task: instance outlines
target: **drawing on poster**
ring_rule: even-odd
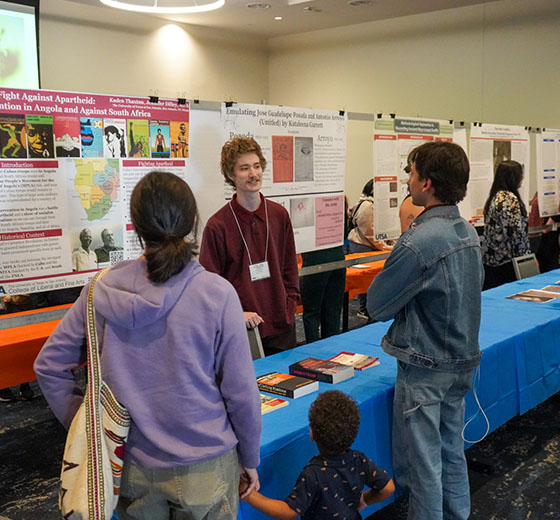
[[[29,114],[25,116],[26,124],[28,158],[50,158],[54,157],[53,122],[53,117],[49,116]]]
[[[297,182],[314,181],[313,158],[313,137],[295,137],[295,141],[294,145],[295,151],[295,158],[294,162],[295,166],[295,181]]]
[[[148,157],[150,156],[149,149],[149,125],[147,120],[128,120],[128,156],[137,158]]]
[[[122,157],[126,157],[126,134],[125,130],[126,126],[126,121],[123,119],[104,119],[104,156],[112,158]]]
[[[171,121],[170,124],[171,144],[172,156],[177,158],[181,157],[185,158],[189,156],[188,145],[188,123],[185,122]]]
[[[293,143],[294,141],[292,136],[275,136],[271,136],[272,148],[272,165],[273,183],[293,182],[293,177],[294,164],[293,155]]]
[[[0,157],[5,158],[27,158],[26,147],[25,116],[21,115],[0,114]]]
[[[80,118],[80,136],[82,153],[82,157],[87,158],[103,158],[103,145],[104,141],[103,132],[103,120],[99,118]]]
[[[396,198],[389,198],[389,207],[392,208],[396,208],[398,205],[398,198],[394,197]]]
[[[314,207],[314,197],[301,197],[299,198],[294,198],[290,199],[290,214],[293,228],[296,229],[314,226],[315,222],[314,215],[315,214]]]
[[[54,116],[54,124],[53,122],[55,141],[55,149],[57,157],[80,157],[80,121],[78,117],[74,116]]]
[[[170,158],[170,132],[169,121],[164,121],[150,120],[151,152],[152,158]]]
[[[507,141],[493,140],[493,167],[495,172],[498,165],[505,161],[511,160],[512,156],[511,144],[511,140]]]

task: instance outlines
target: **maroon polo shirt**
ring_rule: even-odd
[[[244,311],[257,313],[265,320],[259,327],[261,338],[267,338],[286,333],[294,322],[296,307],[299,297],[299,282],[293,230],[288,213],[282,206],[267,199],[269,233],[267,258],[270,272],[270,278],[255,281],[251,281],[249,269],[249,259],[244,243],[228,202],[209,219],[204,230],[199,260],[208,271],[215,272],[228,280],[235,287]],[[259,263],[265,261],[266,235],[265,198],[260,194],[262,202],[256,212],[248,211],[237,202],[235,195],[231,204],[250,252],[252,263]]]

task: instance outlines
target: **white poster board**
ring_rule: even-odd
[[[471,218],[475,221],[483,221],[483,208],[488,197],[493,180],[495,169],[498,164],[506,160],[513,160],[518,162],[524,167],[525,177],[519,192],[525,204],[528,205],[530,152],[529,133],[524,127],[520,126],[489,124],[485,123],[478,125],[472,125],[470,132],[470,169],[469,192],[470,205],[472,214]]]
[[[40,90],[2,89],[0,93],[0,213],[2,224],[0,232],[0,295],[30,293],[84,285],[98,269],[123,259],[137,257],[141,252],[129,216],[128,204],[131,191],[141,177],[153,169],[170,171],[187,180],[188,157],[189,103],[179,104],[177,100],[158,99],[153,102],[147,98]],[[83,249],[80,236],[87,229],[93,238],[89,248]]]
[[[428,119],[396,117],[394,118],[383,117],[375,119],[373,140],[374,144],[374,234],[375,240],[383,240],[397,238],[401,233],[399,214],[399,206],[408,193],[407,185],[408,175],[404,170],[409,153],[418,146],[428,141],[453,141],[453,125],[448,122],[434,119]]]
[[[538,203],[540,216],[544,217],[556,215],[560,213],[560,130],[554,130],[550,129],[536,135],[536,157],[537,177]]]
[[[274,106],[224,103],[222,107],[222,120],[224,141],[240,136],[252,137],[260,144],[268,165],[264,172],[261,192],[268,198],[284,206],[291,218],[297,251],[299,253],[341,245],[344,239],[344,175],[346,151],[347,116],[336,111]],[[226,185],[225,190],[226,200],[232,197],[232,189]]]

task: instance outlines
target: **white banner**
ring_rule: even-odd
[[[538,202],[540,216],[544,217],[560,214],[560,130],[554,130],[550,129],[536,135],[536,156],[537,176]]]
[[[290,215],[294,231],[296,249],[299,253],[341,245],[344,239],[344,177],[346,150],[347,116],[336,111],[318,110],[302,108],[239,104],[222,104],[222,118],[224,141],[240,136],[253,137],[260,145],[267,160],[267,167],[263,174],[262,191],[263,195],[283,205]],[[232,189],[226,185],[225,190],[226,200],[232,197]]]
[[[137,257],[141,252],[130,221],[128,205],[130,192],[141,177],[153,169],[171,171],[187,180],[189,105],[162,99],[152,102],[147,98],[40,90],[0,89],[0,295],[38,292],[82,285],[88,281],[98,269],[124,259]]]
[[[483,123],[478,126],[472,125],[470,133],[470,178],[468,186],[472,221],[483,221],[483,208],[489,194],[497,165],[506,160],[513,160],[518,162],[524,167],[525,177],[519,192],[524,202],[528,207],[530,149],[528,131],[521,126],[501,125]]]
[[[374,126],[374,234],[375,240],[383,240],[397,238],[401,233],[399,214],[399,206],[408,193],[408,174],[404,171],[409,153],[418,146],[428,141],[453,141],[453,126],[446,121],[426,119],[396,117],[392,118],[384,117],[376,119]]]

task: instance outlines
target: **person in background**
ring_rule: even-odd
[[[420,206],[416,206],[413,202],[409,189],[408,193],[402,202],[399,208],[399,217],[401,225],[401,232],[403,233],[408,230],[412,222],[424,209]],[[411,165],[414,159],[415,149],[409,153],[407,160],[407,164],[404,169],[404,170],[409,176],[411,172]]]
[[[481,292],[484,274],[482,265],[479,238],[473,226],[460,216],[457,204],[465,197],[470,168],[465,152],[458,144],[447,142],[430,142],[417,147],[408,183],[414,204],[425,208],[398,240],[382,270],[374,279],[368,291],[368,310],[373,319],[380,321],[394,320],[382,340],[383,351],[397,358],[397,373],[393,409],[392,444],[393,466],[396,481],[409,495],[408,518],[416,520],[467,520],[470,512],[469,482],[462,435],[465,411],[465,395],[472,385],[473,369],[479,365],[481,355],[478,340],[481,312]]]
[[[531,244],[531,237],[529,237],[531,248],[535,252],[539,267],[540,272],[546,272],[555,269],[560,268],[560,255],[559,232],[557,229],[544,229],[539,237],[538,235],[536,245]],[[529,228],[545,226],[560,222],[560,215],[555,215],[549,218],[540,216],[538,201],[538,192],[536,192],[530,202],[529,223]]]
[[[359,200],[349,211],[351,229],[348,234],[349,248],[350,253],[356,253],[381,250],[391,250],[392,246],[392,241],[375,240],[374,223],[373,179],[370,179],[364,186]],[[367,294],[358,294],[359,309],[357,317],[368,320],[370,319],[367,309]]]
[[[236,190],[233,198],[209,219],[204,230],[200,254],[200,262],[205,268],[222,276],[231,282],[237,290],[244,312],[246,328],[259,327],[264,351],[268,356],[296,346],[295,313],[299,297],[299,282],[293,230],[288,213],[281,205],[264,198],[260,191],[266,162],[259,144],[253,138],[239,137],[225,143],[221,153],[221,168],[224,179]]]
[[[528,231],[528,213],[518,191],[523,181],[523,168],[521,164],[515,161],[504,161],[497,166],[494,178],[489,195],[484,207],[484,229],[482,241],[482,256],[485,272],[484,290],[517,280],[511,259],[531,253],[529,242]]]
[[[31,296],[28,294],[21,294],[19,295],[14,295],[0,296],[0,315],[22,312],[34,309]],[[22,400],[29,401],[35,398],[35,395],[28,381],[19,385],[19,395]],[[0,389],[0,402],[12,402],[18,399],[10,387]]]
[[[344,297],[346,278],[346,268],[329,271],[301,277],[301,297],[303,308],[303,321],[306,343],[309,343],[341,333],[341,317]],[[343,245],[310,252],[302,253],[302,267],[311,266],[345,259]]]
[[[337,390],[332,390],[321,393],[311,406],[309,412],[310,436],[317,446],[320,454],[311,458],[298,477],[291,493],[285,500],[277,500],[266,497],[257,491],[253,491],[247,494],[245,490],[248,484],[242,476],[240,483],[240,492],[245,492],[246,496],[244,500],[253,507],[270,517],[281,520],[293,520],[299,517],[303,520],[362,519],[359,511],[372,504],[384,501],[394,493],[394,484],[387,472],[377,466],[364,454],[350,448],[358,432],[360,421],[360,413],[356,402],[349,396]],[[363,491],[365,485],[371,489]]]
[[[247,493],[259,488],[257,471],[261,429],[260,401],[240,302],[231,284],[219,276],[208,272],[194,259],[197,215],[196,201],[188,185],[173,173],[155,171],[144,176],[134,188],[130,201],[131,220],[144,248],[144,255],[137,259],[118,262],[95,285],[94,304],[101,341],[101,373],[116,398],[131,414],[131,426],[125,451],[119,502],[117,508],[119,520],[186,518],[213,520],[236,520],[240,466],[248,484]],[[87,350],[83,347],[89,285],[86,285],[78,300],[65,315],[40,352],[34,365],[40,386],[51,408],[61,423],[68,428],[84,396],[73,377],[72,368],[84,362]]]

